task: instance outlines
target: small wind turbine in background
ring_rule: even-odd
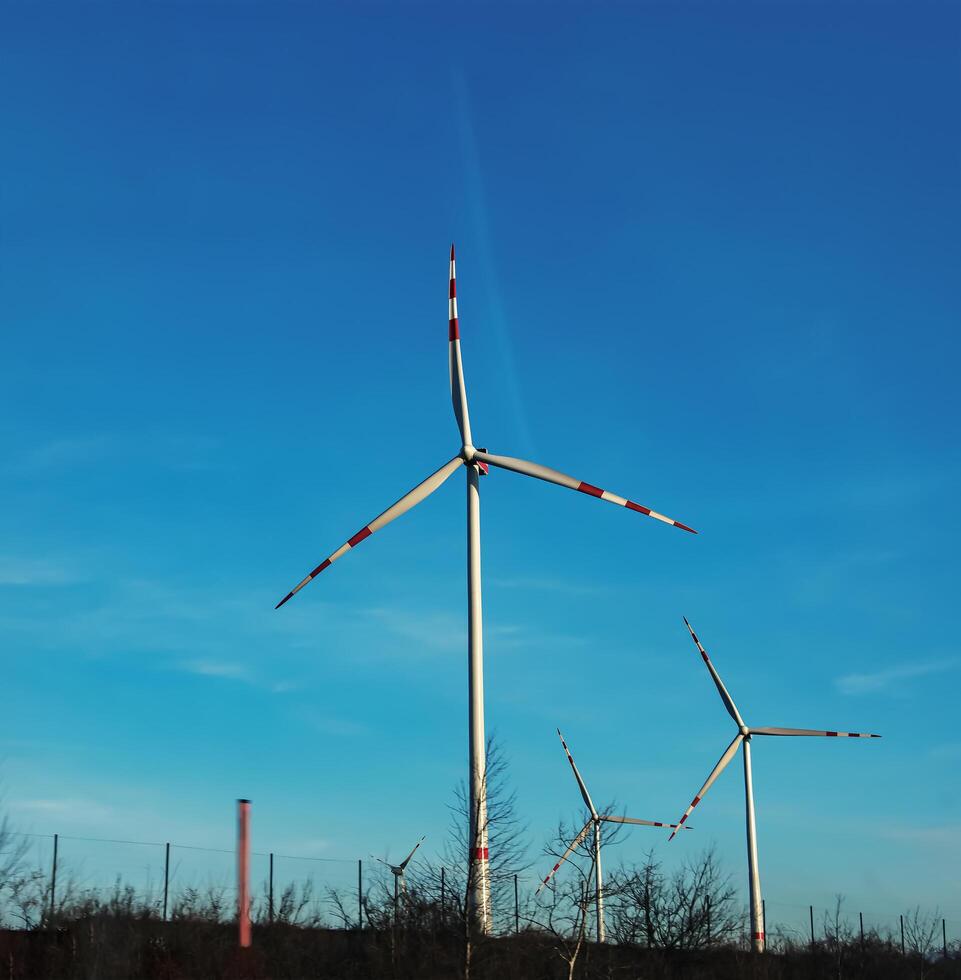
[[[606,822],[669,828],[679,829],[680,825],[638,819],[610,814],[598,814],[584,782],[577,768],[570,751],[559,729],[557,732],[584,801],[590,813],[589,819],[548,875],[539,886],[535,894],[539,894],[566,860],[584,840],[592,827],[594,832],[594,859],[596,922],[596,934],[598,942],[605,942],[605,929],[603,899],[603,884],[601,862],[601,823]]]
[[[469,686],[469,787],[471,852],[469,856],[470,906],[475,925],[482,934],[491,930],[491,908],[486,789],[486,753],[484,722],[479,478],[494,466],[581,492],[693,533],[692,528],[637,503],[539,464],[511,457],[491,454],[473,445],[461,353],[456,291],[454,249],[452,244],[450,256],[449,301],[449,370],[453,409],[462,445],[454,457],[349,539],[317,566],[277,604],[277,609],[334,562],[367,538],[427,498],[462,466],[466,469],[468,538],[467,545]],[[395,454],[387,450],[392,467]]]
[[[389,868],[394,877],[394,919],[396,923],[398,913],[398,904],[401,891],[406,898],[407,890],[405,875],[405,871],[414,854],[426,838],[425,834],[415,845],[411,851],[401,863],[394,865],[381,858],[374,858]]]
[[[765,945],[765,930],[761,887],[759,879],[750,744],[753,735],[842,737],[851,738],[880,738],[878,734],[771,727],[753,727],[747,726],[700,641],[688,621],[683,619],[711,675],[726,709],[738,727],[738,732],[681,818],[678,824],[683,825],[694,808],[699,804],[710,787],[741,747],[743,751],[747,832],[752,946],[755,952],[763,952]],[[676,831],[670,835],[672,840]]]

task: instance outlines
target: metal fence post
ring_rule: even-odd
[[[518,875],[514,874],[514,889],[515,911],[515,933],[519,933],[519,909],[518,886]]]
[[[162,915],[163,921],[167,921],[168,905],[169,883],[170,844],[168,841],[165,845],[164,883],[163,900],[163,913]]]
[[[51,878],[50,918],[53,919],[55,912],[55,896],[57,869],[58,853],[58,845],[59,835],[55,833],[53,837],[54,842],[53,847],[53,852]]]
[[[813,914],[813,905],[810,905],[809,908],[810,919],[810,923],[811,945],[813,950],[815,943],[814,925]]]
[[[905,954],[905,940],[904,927],[903,914],[900,915],[900,917],[901,947],[902,956],[906,955]]]
[[[273,924],[274,920],[274,852],[269,852],[269,871],[268,894],[268,917],[269,923]]]

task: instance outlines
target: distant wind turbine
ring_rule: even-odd
[[[749,727],[744,721],[709,657],[689,622],[683,619],[711,675],[726,709],[738,727],[738,732],[681,818],[678,824],[683,825],[693,810],[701,801],[708,790],[741,747],[743,752],[746,812],[752,946],[754,951],[763,953],[765,945],[765,931],[762,896],[758,868],[755,817],[751,762],[751,739],[753,735],[842,737],[851,738],[880,738],[880,734],[771,727]]]
[[[396,922],[398,911],[399,894],[401,890],[406,897],[407,889],[405,875],[405,871],[414,854],[426,838],[425,834],[415,845],[414,847],[404,860],[396,866],[381,858],[375,859],[388,867],[394,876],[394,917]]]
[[[535,894],[539,894],[566,860],[584,840],[593,826],[594,834],[594,857],[596,922],[596,934],[598,942],[605,942],[605,929],[603,899],[603,887],[601,863],[601,823],[606,822],[648,826],[679,829],[680,825],[598,813],[561,732],[557,728],[557,732],[585,803],[590,813],[590,818],[547,876],[539,886]]]
[[[692,528],[632,501],[539,464],[511,457],[491,454],[473,445],[462,362],[456,292],[454,247],[450,252],[449,302],[449,370],[453,408],[461,439],[461,448],[452,459],[359,531],[315,568],[277,604],[277,609],[329,566],[368,537],[408,511],[435,491],[462,465],[467,469],[467,526],[469,693],[469,779],[471,851],[469,857],[470,902],[473,919],[480,933],[489,933],[491,926],[490,876],[488,842],[484,719],[479,477],[494,466],[539,479],[598,498],[693,533]]]

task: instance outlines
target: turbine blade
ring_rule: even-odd
[[[580,844],[584,839],[593,824],[593,816],[585,825],[549,873],[536,890],[535,895],[539,893],[548,883],[561,866]]]
[[[744,737],[739,731],[721,757],[704,784],[695,796],[678,823],[678,827],[684,824],[693,810],[699,803],[714,782],[736,753]],[[669,841],[677,834],[675,829],[670,836]]]
[[[866,738],[880,738],[881,736],[876,734],[852,732],[800,729],[773,727],[750,728],[750,734],[788,736],[812,736],[835,737]]]
[[[403,514],[422,501],[442,485],[464,461],[458,456],[453,459],[402,497],[389,508],[358,532],[312,571],[290,592],[276,605],[275,610],[283,605],[314,578],[335,561],[362,541]]]
[[[539,464],[511,457],[491,454],[484,451],[476,451],[475,460],[539,479],[602,499],[696,534],[695,530],[684,524],[627,499]]]
[[[559,729],[556,730],[579,787],[583,799],[593,817],[597,817],[598,815],[588,792],[585,784],[577,768],[570,751]]]
[[[661,822],[644,820],[614,815],[601,815],[600,820],[624,824],[639,825],[666,828],[681,829],[681,825]],[[688,830],[693,829],[689,826],[682,828]]]
[[[416,851],[421,845],[426,838],[425,834],[415,845],[411,852],[407,856],[399,865],[402,873],[404,870]]]
[[[463,372],[456,293],[455,260],[454,247],[452,243],[450,254],[449,281],[449,367],[451,394],[455,418],[457,422],[463,445],[467,446],[472,445],[466,389]]]
[[[724,704],[732,718],[740,727],[745,725],[733,700],[727,690],[713,664],[696,634],[688,621],[683,617],[692,638],[709,670]]]

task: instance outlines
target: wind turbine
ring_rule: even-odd
[[[456,292],[454,248],[452,244],[450,254],[449,304],[449,370],[452,401],[462,446],[454,457],[350,538],[317,566],[277,604],[278,608],[338,559],[368,537],[408,511],[435,491],[460,467],[465,467],[467,487],[467,546],[469,687],[469,782],[471,852],[469,856],[469,870],[471,907],[476,927],[483,933],[489,933],[491,925],[490,880],[486,797],[486,769],[483,694],[483,663],[479,477],[493,466],[543,480],[607,501],[693,533],[693,529],[651,509],[545,466],[512,457],[491,454],[473,445],[462,362]]]
[[[606,822],[679,829],[680,825],[638,819],[610,814],[598,814],[583,779],[578,770],[571,753],[559,729],[557,732],[584,801],[590,813],[589,819],[547,876],[541,883],[534,894],[539,894],[565,861],[583,841],[592,827],[594,834],[594,857],[596,921],[596,933],[598,942],[605,942],[605,929],[603,899],[603,887],[601,863],[601,823]]]
[[[678,824],[683,825],[693,810],[701,801],[708,790],[737,752],[742,747],[744,770],[750,902],[752,930],[752,950],[763,953],[765,946],[765,932],[763,906],[758,868],[755,817],[751,762],[751,740],[754,735],[789,736],[813,736],[859,738],[880,738],[880,735],[852,732],[813,730],[775,727],[751,727],[745,723],[699,639],[688,621],[683,619],[711,675],[727,711],[738,727],[738,732],[681,818]],[[675,830],[669,839],[674,839]]]
[[[394,919],[396,924],[398,910],[399,892],[402,890],[405,896],[407,892],[405,877],[405,872],[406,868],[416,851],[421,845],[426,838],[425,834],[415,845],[414,847],[404,860],[397,865],[393,865],[381,858],[375,859],[388,867],[394,876]]]

